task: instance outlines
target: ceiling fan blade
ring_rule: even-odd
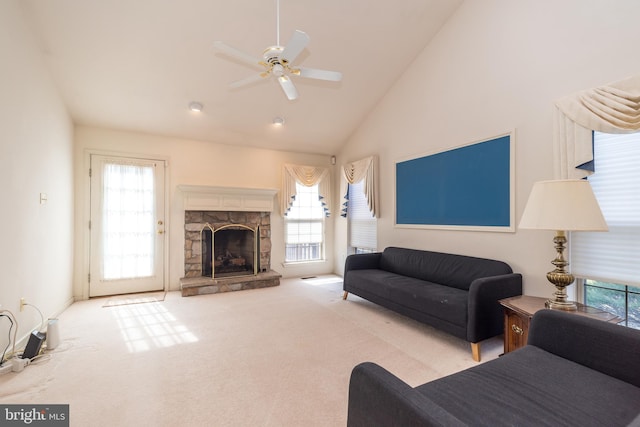
[[[235,81],[229,84],[229,87],[233,89],[248,85],[255,82],[261,81],[266,78],[269,74],[265,72],[263,73],[258,74],[236,81]]]
[[[342,77],[342,73],[341,72],[309,68],[299,67],[292,70],[292,73],[301,77],[316,79],[331,81],[341,81]]]
[[[258,66],[263,66],[263,61],[237,49],[228,45],[223,42],[219,41],[214,41],[214,47],[221,52],[228,55],[249,65]]]
[[[289,63],[293,62],[306,46],[309,43],[310,39],[306,33],[299,30],[295,30],[292,37],[284,49],[280,57],[285,60]]]
[[[297,99],[298,95],[297,91],[293,83],[288,76],[282,76],[278,77],[278,81],[280,84],[285,94],[289,100],[293,100]]]

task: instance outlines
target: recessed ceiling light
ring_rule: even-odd
[[[189,109],[192,111],[197,112],[201,112],[203,109],[203,104],[199,102],[191,102],[189,105]]]
[[[284,120],[282,117],[275,117],[273,120],[274,127],[275,126],[279,127],[283,126],[285,121]]]

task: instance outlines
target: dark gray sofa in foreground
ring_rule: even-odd
[[[470,342],[474,360],[480,361],[480,341],[503,333],[503,310],[498,300],[522,294],[522,275],[514,273],[509,265],[503,262],[489,259],[403,248],[389,247],[380,253],[349,255],[346,260],[343,285],[344,293],[343,299],[347,299],[348,293],[352,293],[377,304]]]
[[[403,426],[536,426],[600,426],[607,427],[640,425],[640,331],[574,314],[546,309],[536,313],[532,321],[527,346],[488,362],[443,378],[413,388],[378,365],[368,362],[356,366],[352,372],[349,386],[348,427]]]

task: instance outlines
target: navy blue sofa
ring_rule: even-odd
[[[495,359],[413,388],[377,364],[367,362],[357,365],[352,372],[349,386],[348,427],[439,426],[517,426],[521,427],[560,426],[593,427],[640,426],[640,331],[576,314],[544,309],[536,313],[532,320],[526,346]]]
[[[389,247],[380,253],[350,255],[346,258],[343,286],[345,299],[352,293],[377,304],[470,342],[474,360],[480,361],[480,341],[503,333],[503,311],[498,300],[522,294],[522,276],[513,272],[510,266],[503,262],[489,259],[395,247]]]

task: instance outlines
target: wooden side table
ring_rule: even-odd
[[[522,295],[520,296],[503,299],[499,301],[504,310],[504,353],[508,353],[526,345],[529,331],[530,323],[533,316],[539,310],[546,309],[545,304],[546,298]],[[578,315],[582,315],[598,319],[607,322],[618,323],[623,320],[615,315],[597,308],[584,305],[585,304],[576,303],[578,307],[576,311],[568,312]]]

